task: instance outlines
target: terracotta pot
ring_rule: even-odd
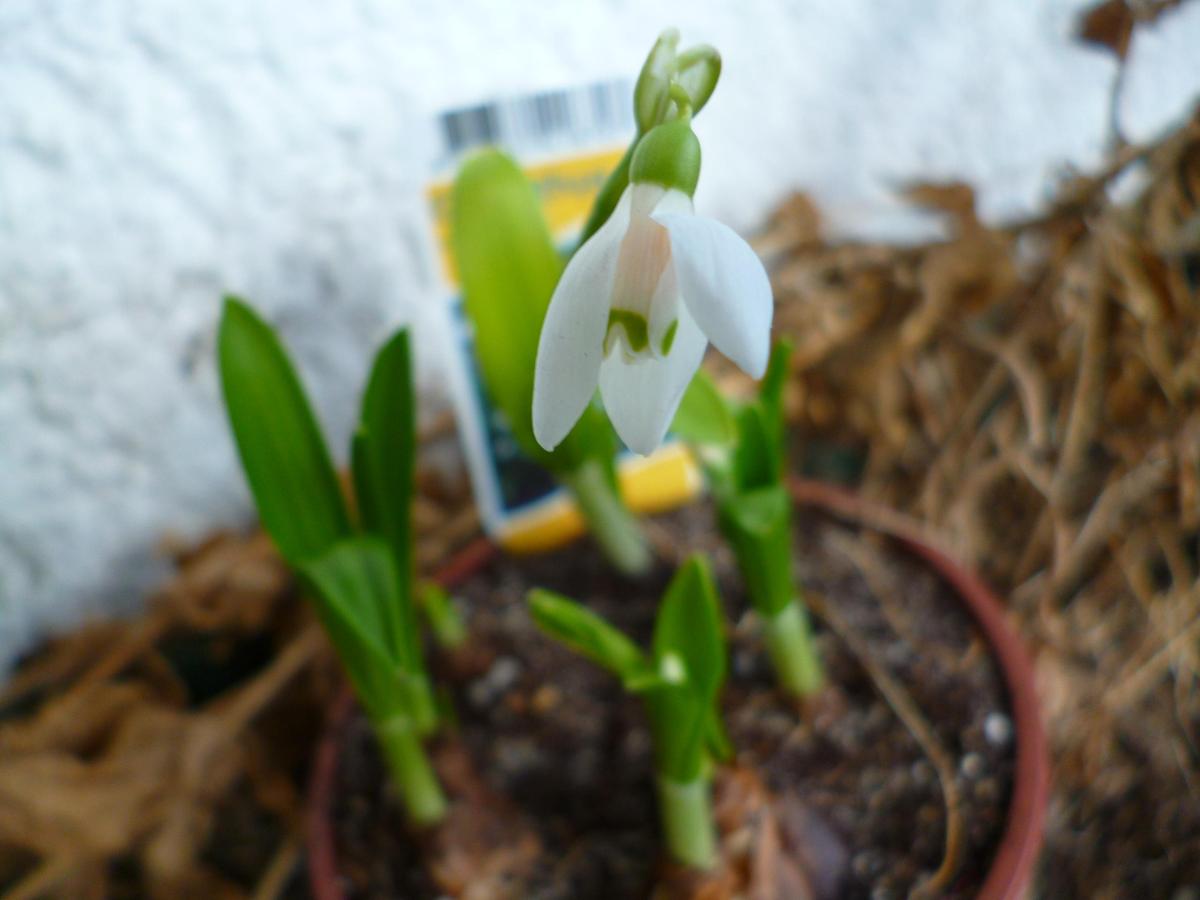
[[[795,479],[790,486],[797,505],[815,507],[893,537],[928,564],[958,593],[989,643],[1008,691],[1016,738],[1016,764],[1007,825],[992,864],[979,893],[979,900],[1020,900],[1030,885],[1042,840],[1045,811],[1049,790],[1049,757],[1035,689],[1033,666],[1018,637],[1006,621],[1001,603],[978,576],[959,565],[922,535],[919,525],[902,514],[866,500],[845,489],[828,484]],[[342,900],[330,811],[343,724],[354,705],[348,692],[335,703],[317,751],[311,779],[307,823],[308,866],[312,892],[316,900]],[[435,576],[448,589],[464,581],[497,555],[495,546],[483,539],[471,544]]]

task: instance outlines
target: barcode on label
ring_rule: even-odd
[[[634,126],[630,83],[623,79],[592,84],[570,89],[546,91],[449,110],[441,114],[439,121],[442,148],[441,161],[446,164],[472,148],[487,145],[498,145],[518,155],[554,149],[575,149],[592,144],[628,137]]]

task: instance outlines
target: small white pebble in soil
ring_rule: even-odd
[[[986,763],[983,757],[979,753],[970,752],[963,757],[960,764],[960,770],[963,776],[970,779],[976,779],[982,775],[986,767]]]
[[[984,722],[984,734],[989,743],[995,746],[1006,746],[1012,738],[1012,723],[1008,716],[998,712],[994,712],[987,715]]]
[[[514,685],[520,675],[521,663],[512,656],[502,656],[497,659],[486,674],[472,683],[468,690],[468,701],[477,708],[487,706],[495,702],[510,688]]]

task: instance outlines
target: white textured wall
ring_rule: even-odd
[[[1069,41],[1075,3],[990,0],[651,2],[644,0],[549,4],[545,0],[327,3],[304,0],[3,0],[0,4],[0,669],[42,632],[102,610],[130,610],[156,575],[155,543],[166,530],[195,536],[211,525],[245,522],[249,508],[220,410],[211,350],[220,294],[240,291],[267,311],[295,350],[338,447],[344,443],[368,350],[396,321],[420,317],[428,275],[422,247],[423,110],[440,105],[635,70],[657,31],[671,23],[723,50],[727,74],[699,125],[707,159],[698,203],[743,228],[753,227],[786,188],[808,188],[826,203],[841,229],[894,233],[908,227],[888,195],[893,184],[912,177],[962,176],[982,186],[985,211],[996,216],[1034,207],[1062,162],[1090,166],[1100,158],[1110,60]],[[1122,117],[1133,137],[1146,137],[1182,113],[1200,85],[1200,8],[1191,4],[1138,38]],[[438,361],[421,360],[427,384]]]

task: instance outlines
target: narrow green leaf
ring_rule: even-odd
[[[631,640],[600,617],[573,601],[547,590],[535,589],[528,596],[529,607],[535,623],[550,636],[599,665],[607,669],[627,684],[636,683],[654,674],[647,661],[645,655]]]
[[[738,491],[747,491],[778,483],[781,461],[777,443],[761,403],[753,402],[742,407],[737,414],[738,442],[733,454],[733,472]]]
[[[712,378],[701,368],[693,378],[684,394],[670,430],[688,443],[701,446],[727,447],[737,439],[737,424],[727,403]]]
[[[451,595],[437,583],[430,581],[422,584],[420,591],[421,607],[437,641],[442,647],[453,648],[461,645],[467,636],[467,629]]]
[[[764,422],[776,453],[781,461],[776,468],[782,472],[782,458],[785,452],[784,437],[784,413],[782,401],[783,391],[789,372],[789,364],[793,349],[792,343],[788,339],[784,338],[777,341],[773,347],[766,373],[760,385],[759,394],[759,401],[763,408]]]
[[[419,665],[420,644],[413,599],[411,508],[415,462],[415,403],[408,332],[402,329],[392,336],[376,356],[363,398],[359,428],[354,438],[352,464],[355,488],[364,529],[386,541],[392,552],[396,567],[397,585],[396,604],[383,612],[389,644],[408,667]]]
[[[710,703],[715,697],[724,679],[726,669],[725,648],[720,605],[707,561],[701,555],[693,555],[678,571],[667,589],[658,612],[653,641],[654,658],[658,669],[662,671],[664,658],[672,653],[682,661],[686,674],[686,682],[699,697]]]
[[[291,362],[272,329],[248,305],[230,296],[225,303],[218,335],[218,361],[226,408],[246,476],[263,525],[287,560],[295,565],[327,549],[331,544],[351,533],[348,515],[329,453]]]

